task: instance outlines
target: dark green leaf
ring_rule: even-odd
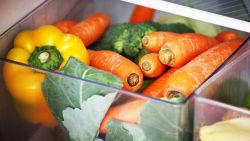
[[[63,112],[63,116],[64,120],[62,122],[64,126],[67,130],[69,133],[70,139],[73,141],[93,141],[98,134],[98,131],[100,124],[106,113],[113,101],[116,95],[116,93],[112,93],[105,96],[103,96],[95,95],[91,97],[86,101],[83,102],[80,109],[76,108],[74,109],[70,108],[66,108]]]
[[[112,120],[110,120],[108,124],[108,131],[106,137],[106,141],[146,141],[146,136],[145,136],[143,131],[138,125],[126,123]]]
[[[87,82],[74,79],[60,75],[47,74],[45,79],[43,83],[43,87],[44,95],[53,113],[58,119],[63,120],[62,116],[62,112],[65,108],[69,107],[74,108],[80,108],[80,103],[90,97],[94,95],[106,95],[115,91],[110,89]],[[78,60],[72,57],[71,56],[67,63],[64,67],[60,72],[68,75],[104,84],[105,85],[120,88],[122,87],[122,81],[118,78],[112,74],[101,70],[98,70],[92,67],[88,66],[84,64]]]

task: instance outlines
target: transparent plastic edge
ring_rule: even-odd
[[[217,101],[203,97],[199,95],[195,95],[194,98],[195,96],[195,100],[197,100],[203,103],[206,103],[207,104],[216,106],[224,108],[229,109],[236,111],[237,111],[248,114],[250,115],[250,111],[247,109],[245,109],[231,105]]]
[[[8,63],[17,65],[25,67],[32,69],[39,70],[37,71],[43,72],[47,74],[51,74],[58,75],[72,79],[79,81],[82,81],[87,83],[92,84],[103,87],[113,90],[121,92],[122,94],[138,98],[152,100],[150,101],[158,102],[166,104],[168,104],[177,108],[179,108],[185,106],[187,104],[186,100],[183,101],[179,103],[175,103],[163,100],[156,98],[151,97],[143,95],[139,93],[133,92],[127,90],[121,89],[119,89],[115,87],[109,86],[96,82],[80,78],[58,72],[56,72],[44,69],[39,68],[18,62],[14,61],[8,59],[0,58],[0,63]]]
[[[250,32],[250,23],[245,21],[236,19],[221,15],[192,8],[184,6],[161,0],[143,0],[145,1],[139,0],[120,0],[122,1],[130,3],[144,6],[148,7],[162,11],[187,17],[198,20],[214,24],[230,28],[246,32]]]

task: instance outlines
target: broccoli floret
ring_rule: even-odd
[[[128,27],[124,29],[120,34],[113,38],[115,39],[112,41],[112,44],[113,50],[119,53],[122,53],[124,51],[124,47],[127,40],[128,37],[129,39],[130,34],[130,30],[132,26],[133,25],[128,26],[126,26]]]
[[[194,33],[194,30],[191,28],[190,28],[184,24],[180,23],[174,23],[172,24],[159,24],[158,29],[158,31],[166,31],[170,32],[183,33]]]
[[[135,59],[135,58],[141,50],[143,48],[141,40],[144,35],[150,32],[152,32],[158,30],[154,27],[148,24],[144,23],[140,23],[135,25],[130,28],[129,27],[128,33],[129,31],[129,36],[127,37],[125,42],[124,43],[124,48],[123,46],[125,56],[131,59]]]
[[[119,36],[125,33],[122,33],[129,28],[132,24],[128,23],[123,23],[119,24],[115,24],[111,25],[105,33],[102,38],[98,43],[94,45],[93,49],[98,50],[113,50],[113,46],[114,40],[118,40],[116,39],[118,38],[122,38]],[[119,40],[121,39],[118,39]]]

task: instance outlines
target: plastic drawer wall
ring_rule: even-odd
[[[111,0],[112,6],[101,0],[91,1],[93,0],[51,0],[44,3],[38,8],[8,30],[0,37],[1,49],[0,57],[4,58],[7,52],[13,45],[13,40],[18,32],[28,29],[32,29],[41,25],[48,24],[52,24],[57,21],[63,19],[69,19],[80,20],[96,11],[106,12],[110,16],[113,23],[123,22],[127,21],[134,5],[115,0]],[[19,115],[15,107],[14,101],[11,97],[5,85],[3,77],[3,64],[8,64],[5,59],[0,59],[0,66],[1,73],[0,78],[0,88],[1,92],[0,99],[0,140],[7,141],[17,140],[22,141],[31,140],[29,141],[38,140],[62,140],[58,138],[57,129],[51,129],[37,125],[31,124],[23,120]],[[123,99],[121,102],[127,99],[131,101],[135,99],[144,99],[147,101],[155,102],[160,104],[162,108],[166,110],[172,118],[170,119],[170,123],[174,126],[172,130],[169,134],[166,134],[170,140],[175,141],[190,140],[192,135],[192,105],[189,101],[190,99],[181,104],[173,104],[162,101],[140,96],[136,94],[119,90],[119,93]],[[111,88],[102,86],[94,83],[89,83],[92,85],[99,88],[103,87],[103,89],[113,89]],[[78,79],[65,76],[64,77],[70,81],[84,81]],[[43,72],[46,74],[56,76],[62,76],[55,73]],[[17,63],[16,66],[23,67],[27,67]],[[162,128],[160,124],[153,128]],[[157,16],[165,13],[162,12],[158,12]],[[8,63],[15,66],[15,62],[10,62]]]
[[[245,116],[250,116],[250,111],[246,109],[246,96],[250,94],[250,49],[250,41],[248,40],[245,45],[243,50],[235,57],[230,60],[225,66],[207,81],[195,92],[195,105],[194,134],[194,138],[198,141],[199,139],[199,131],[200,127],[218,122],[228,117],[229,113],[230,114],[235,116],[230,116],[230,118],[235,118]]]

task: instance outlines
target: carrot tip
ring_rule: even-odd
[[[160,53],[159,58],[161,62],[162,63],[166,65],[171,63],[173,60],[173,54],[170,50],[166,49],[162,49],[161,51],[160,49],[159,55]]]
[[[148,46],[149,38],[147,35],[142,38],[142,42],[143,46]]]
[[[133,87],[137,85],[139,82],[139,75],[135,73],[132,73],[128,76],[127,81],[129,85],[129,86]]]
[[[173,98],[177,99],[175,98],[182,99],[184,98],[183,94],[179,93],[181,92],[175,91],[171,91],[167,93],[166,98],[171,99],[175,99]]]
[[[148,61],[146,61],[142,63],[142,70],[146,72],[151,70],[151,63]]]
[[[171,92],[170,96],[171,94],[170,98],[166,98],[165,100],[176,103],[179,103],[183,101],[184,99],[183,95],[181,93],[177,92]]]

